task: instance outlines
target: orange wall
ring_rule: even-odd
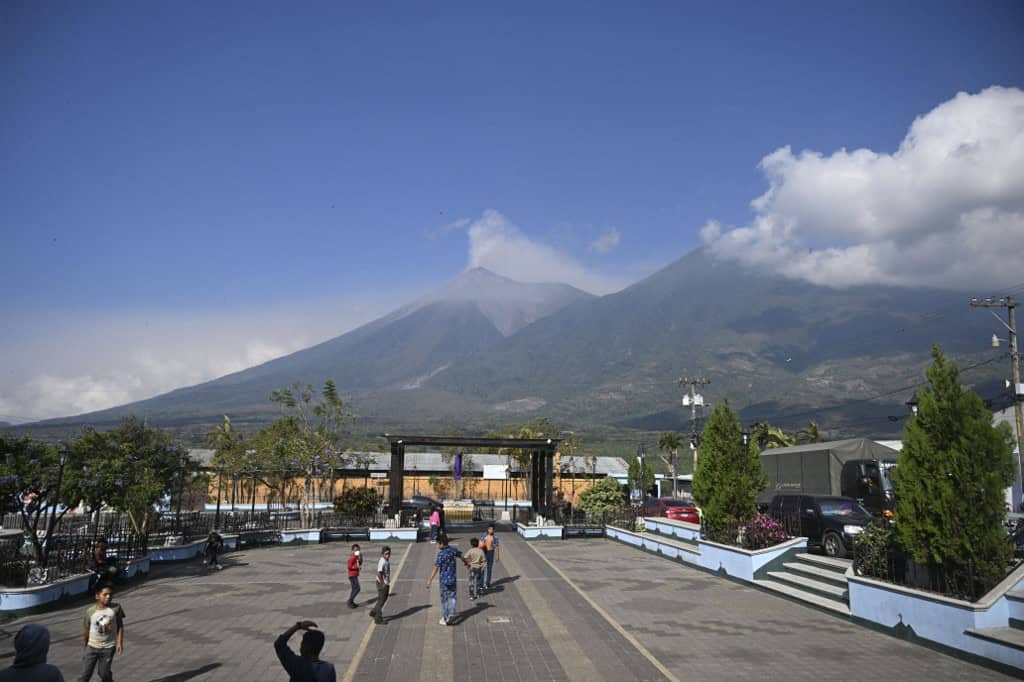
[[[503,499],[507,493],[512,499],[529,499],[529,479],[514,479],[507,481],[468,478],[463,480],[462,497],[478,499]],[[432,486],[430,476],[416,475],[405,475],[403,497],[408,498],[416,494],[442,498],[453,498],[455,490],[454,483],[451,477],[436,477]],[[349,487],[374,488],[382,497],[387,497],[390,486],[387,478],[369,478],[358,476],[335,480],[333,493],[328,483],[319,488],[319,501],[329,502]],[[560,489],[570,502],[592,484],[592,479],[556,477],[554,487],[556,491]],[[234,499],[236,506],[244,506],[251,503],[251,480],[239,479]],[[303,494],[303,479],[297,478],[288,485],[286,500],[290,503],[299,503]],[[231,504],[232,480],[226,476],[221,493],[221,504]],[[265,505],[268,500],[268,487],[257,483],[256,505]],[[209,504],[216,504],[218,492],[217,475],[213,475],[209,490]],[[280,503],[279,487],[270,500],[272,504]]]

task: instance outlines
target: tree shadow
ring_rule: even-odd
[[[195,669],[169,675],[151,680],[150,682],[184,682],[205,674],[222,666],[219,662],[205,665]]]
[[[386,617],[388,621],[400,619],[414,614],[422,610],[431,608],[429,603],[424,605],[419,605],[410,607],[400,612]]]

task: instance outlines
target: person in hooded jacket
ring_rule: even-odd
[[[50,664],[46,663],[50,641],[50,635],[47,628],[41,625],[29,624],[21,628],[14,639],[15,657],[13,665],[0,671],[0,682],[64,682],[64,678],[58,668]]]

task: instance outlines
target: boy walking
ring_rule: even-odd
[[[479,539],[474,537],[470,539],[471,549],[466,552],[465,559],[469,568],[469,589],[470,599],[474,600],[483,593],[484,579],[484,571],[486,560],[484,552],[479,546]]]
[[[495,533],[495,528],[494,524],[490,524],[487,528],[486,534],[480,538],[480,543],[483,547],[486,559],[486,588],[490,590],[492,583],[492,572],[494,562],[500,560],[499,540]]]
[[[123,609],[117,604],[112,602],[112,588],[104,585],[96,593],[96,603],[86,610],[83,620],[83,640],[85,651],[82,661],[82,672],[79,678],[79,682],[89,682],[97,668],[102,682],[113,682],[111,666],[115,653],[120,656],[123,652],[124,627],[123,623],[125,616]]]
[[[353,609],[356,608],[355,598],[361,590],[359,580],[360,569],[363,562],[360,547],[357,543],[352,546],[352,552],[348,560],[347,565],[348,575],[351,589],[350,596],[348,600],[348,606]]]
[[[448,536],[442,532],[437,539],[438,553],[436,557],[433,572],[426,582],[428,590],[434,578],[440,574],[439,586],[442,612],[441,625],[453,625],[456,612],[456,558],[462,558],[462,553],[457,548],[449,546]],[[466,563],[465,559],[461,560]]]
[[[368,614],[374,618],[376,624],[381,625],[385,623],[382,613],[383,607],[389,596],[390,592],[390,582],[391,576],[390,561],[391,551],[390,547],[386,546],[382,549],[382,555],[377,564],[376,583],[378,596],[375,606]]]

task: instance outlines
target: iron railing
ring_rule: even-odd
[[[146,537],[136,532],[129,519],[122,517],[104,517],[98,522],[85,522],[77,517],[69,519],[65,517],[56,523],[47,543],[45,564],[34,557],[34,550],[26,535],[9,538],[0,543],[0,584],[9,587],[23,587],[50,583],[71,576],[86,573],[92,564],[94,551],[100,541],[106,543],[106,556],[115,560],[123,567],[147,553]]]
[[[800,535],[800,519],[798,514],[777,512],[769,514],[760,514],[746,522],[712,522],[703,516],[701,520],[701,538],[714,542],[749,549],[761,549],[773,546]]]
[[[916,562],[895,543],[886,545],[873,543],[855,542],[854,547],[853,569],[855,574],[914,589],[972,602],[982,598],[999,580],[1024,562],[1017,560],[1007,567],[1004,576],[983,576],[971,559],[941,564]]]

